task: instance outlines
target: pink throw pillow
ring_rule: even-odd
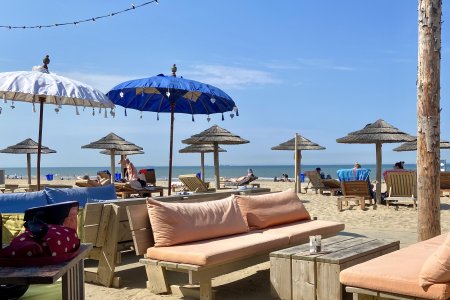
[[[450,281],[450,232],[446,238],[442,245],[440,245],[434,253],[430,256],[428,258],[422,266],[421,270],[419,274],[419,284],[422,288],[426,289],[431,285],[437,283],[446,283]]]
[[[249,230],[245,221],[241,214],[237,205],[231,196],[225,199],[195,203],[169,203],[156,201],[152,199],[147,199],[147,204],[150,221],[153,231],[155,243],[155,247],[162,247],[229,235],[246,232]]]
[[[300,200],[295,192],[291,190],[275,193],[250,196],[240,195],[236,195],[235,198],[238,204],[242,214],[247,221],[249,227],[252,228],[262,229],[268,227],[303,220],[310,220],[311,218],[308,212]]]

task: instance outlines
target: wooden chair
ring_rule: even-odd
[[[417,181],[416,172],[389,172],[386,178],[387,192],[388,190],[388,197],[385,198],[387,206],[388,208],[391,203],[400,204],[411,204],[411,202],[416,210],[417,206]]]
[[[149,184],[153,186],[157,185],[156,184],[156,179],[155,170],[153,169],[147,169],[145,173],[144,172],[145,177],[145,181]]]
[[[441,196],[444,196],[444,192],[446,192],[450,193],[450,172],[440,172],[440,190]]]
[[[320,174],[317,173],[317,171],[306,171],[305,174],[309,179],[308,185],[304,188],[306,193],[308,189],[314,189],[316,193],[316,195],[319,191],[322,195],[324,192],[330,192],[333,196],[337,192],[341,190],[340,184],[339,181],[332,179],[321,179]]]
[[[152,193],[159,193],[159,196],[163,196],[163,187],[159,186],[150,186],[144,187],[140,189],[133,188],[129,183],[121,183],[115,182],[114,185],[116,191],[116,195],[121,198],[123,199],[131,197],[131,195],[137,195],[141,197],[151,196]]]
[[[185,175],[181,175],[178,177],[179,179],[185,186],[189,191],[196,192],[202,192],[215,191],[215,189],[209,189],[209,183],[207,183],[203,182],[200,178],[198,178],[196,174],[187,174]]]
[[[341,181],[341,185],[343,196],[337,197],[337,202],[338,210],[342,212],[342,204],[344,201],[347,207],[349,202],[347,201],[352,200],[359,204],[361,209],[364,210],[365,208],[365,200],[369,200],[370,204],[372,201],[372,196],[370,192],[370,188],[368,180],[359,180],[357,181]],[[375,206],[375,201],[373,202],[374,206]]]

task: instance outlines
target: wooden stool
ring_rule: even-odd
[[[355,201],[356,204],[360,206],[361,210],[364,210],[365,208],[365,201],[364,197],[360,196],[339,196],[341,197],[337,197],[337,207],[339,212],[343,211],[342,210],[342,203],[345,202],[345,205],[348,206],[348,201],[350,200]]]

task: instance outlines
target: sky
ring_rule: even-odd
[[[185,146],[181,141],[216,124],[248,140],[250,144],[223,146],[228,152],[220,154],[220,163],[228,165],[272,165],[293,163],[293,151],[273,151],[269,148],[291,139],[297,133],[326,148],[320,151],[302,151],[302,164],[351,164],[357,161],[363,164],[375,164],[375,145],[338,144],[335,140],[380,119],[413,136],[417,134],[417,98],[416,87],[418,40],[417,1],[408,0],[346,1],[324,0],[245,1],[201,0],[160,0],[158,4],[151,4],[119,15],[81,24],[38,29],[0,29],[0,72],[27,70],[42,63],[42,58],[48,54],[51,60],[49,67],[51,72],[87,83],[106,93],[114,86],[124,81],[169,73],[173,63],[178,65],[177,75],[215,85],[230,95],[238,106],[240,116],[231,119],[227,113],[223,122],[220,115],[212,115],[209,123],[204,116],[196,116],[193,123],[190,115],[176,114],[174,127],[174,165],[186,166],[199,164],[199,154],[181,154],[177,151]],[[116,118],[104,118],[87,110],[76,116],[74,107],[66,106],[57,114],[52,105],[46,105],[44,113],[43,145],[55,149],[58,153],[42,156],[42,166],[109,166],[109,157],[96,150],[79,148],[112,132],[144,148],[145,154],[133,156],[131,161],[140,166],[168,166],[170,114],[161,114],[158,122],[154,112],[144,112],[141,119],[138,111],[127,110],[127,118],[122,107],[117,107]],[[0,25],[25,26],[72,22],[130,8],[131,1],[38,1],[16,0],[3,2],[0,12]],[[2,130],[1,149],[28,138],[38,139],[38,113],[33,113],[31,104],[16,102],[13,110],[8,103],[4,104],[0,119]],[[449,95],[450,44],[447,39],[450,23],[446,19],[450,4],[443,1],[441,80],[441,139],[450,140]],[[393,152],[393,148],[401,144],[383,144],[383,163],[390,164],[400,160],[415,164],[416,152]],[[0,154],[0,167],[25,167],[26,161],[23,155]],[[450,151],[443,150],[440,157],[450,162]],[[206,163],[213,165],[212,155],[206,155]],[[135,5],[147,2],[136,0]]]

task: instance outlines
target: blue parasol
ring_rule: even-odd
[[[194,122],[194,115],[199,114],[208,115],[209,121],[209,114],[222,113],[222,120],[224,120],[223,113],[231,111],[230,117],[238,116],[238,110],[235,103],[230,96],[220,89],[211,85],[192,80],[176,77],[177,66],[173,64],[172,71],[172,76],[159,75],[147,78],[133,80],[121,83],[112,88],[107,94],[108,98],[115,104],[125,107],[125,115],[127,108],[135,109],[141,111],[150,111],[158,113],[157,118],[159,121],[159,113],[171,113],[170,146],[169,169],[169,196],[171,191],[173,142],[173,133],[174,113],[178,113],[191,114]]]

